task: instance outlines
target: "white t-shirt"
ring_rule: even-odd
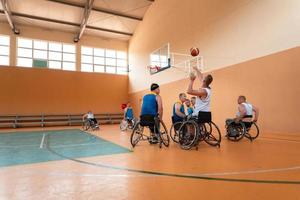
[[[251,104],[247,103],[242,103],[242,104],[245,108],[246,112],[246,115],[248,115],[252,116],[253,114],[253,106]],[[239,111],[238,110],[237,115],[239,117],[241,115]]]
[[[92,113],[87,113],[87,118],[89,119],[93,119],[94,118],[94,114]]]
[[[205,112],[210,112],[210,107],[211,93],[211,89],[207,88],[203,88],[205,91],[206,89],[207,96],[203,99],[201,99],[201,98],[197,96],[196,99],[195,103],[195,107],[194,111],[192,115],[194,116],[198,116],[198,114],[200,111]]]

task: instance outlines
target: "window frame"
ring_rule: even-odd
[[[77,53],[77,49],[75,44],[68,43],[55,41],[45,40],[41,39],[37,39],[21,37],[17,37],[16,46],[16,51],[17,49],[16,56],[16,65],[19,67],[25,67],[27,66],[18,65],[18,58],[22,58],[31,59],[33,64],[33,60],[36,59],[43,60],[47,61],[47,67],[45,68],[52,70],[57,70],[72,71],[76,71],[76,66],[77,58],[76,60]],[[19,47],[19,38],[20,39],[24,39],[31,40],[32,46],[32,48],[26,47]],[[34,50],[42,51],[46,51],[47,53],[47,57],[46,59],[40,58],[34,58]],[[22,49],[24,49],[31,50],[32,56],[30,57],[20,56],[18,50],[19,48]],[[34,45],[34,41],[46,42],[47,44],[47,49],[35,48]],[[61,51],[54,50],[50,50],[49,45],[51,43],[61,44]],[[66,52],[64,52],[63,47],[65,45],[70,45],[74,46],[74,53]],[[49,57],[49,56],[51,52],[58,53],[62,54],[61,55],[60,60],[55,60]],[[63,63],[73,63],[74,65],[74,70],[67,70],[63,68]],[[70,61],[64,60],[63,55],[65,54],[71,54],[75,56],[75,57],[74,61]],[[60,62],[60,68],[49,67],[49,65],[51,61],[54,62]],[[27,68],[36,68],[33,66],[29,67]]]
[[[8,59],[8,63],[7,65],[5,64],[0,64],[1,66],[10,66],[10,59],[11,53],[10,55],[11,46],[10,48],[11,44],[10,46],[11,42],[11,37],[8,35],[0,34],[0,36],[7,37],[8,39],[8,45],[0,44],[1,47],[8,47],[8,55],[3,54],[2,55],[0,51],[0,56],[3,57],[7,57]]]
[[[80,57],[81,59],[80,70],[81,72],[96,73],[104,73],[113,74],[124,75],[128,75],[128,52],[114,49],[109,49],[97,47],[86,46],[82,45],[81,48],[81,53]],[[82,71],[82,65],[92,65],[92,71]],[[92,63],[85,62],[82,60],[83,56],[87,56],[92,57]],[[82,53],[82,49],[84,48],[91,48],[92,50],[91,54]],[[102,66],[104,67],[104,71],[103,72],[99,72],[95,71],[95,66]],[[103,56],[97,55],[95,55],[95,49],[103,50]],[[95,62],[95,58],[99,58],[103,59],[103,64],[96,64]],[[107,51],[115,51],[115,57],[107,56]],[[107,59],[114,59],[115,61],[115,65],[107,64]],[[126,62],[126,66],[118,66],[118,60],[121,60]],[[124,58],[119,58],[118,56],[118,52],[122,52],[126,54],[126,57]],[[121,69],[126,69],[127,73],[118,73],[119,69],[118,71],[119,67]],[[115,68],[114,71],[114,73],[110,72],[107,72],[107,68]]]

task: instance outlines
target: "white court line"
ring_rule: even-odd
[[[198,174],[196,175],[205,176],[211,176],[228,175],[232,175],[249,174],[254,174],[263,173],[278,172],[291,171],[296,170],[300,170],[300,166],[293,166],[295,167],[279,168],[268,169],[254,170],[243,171],[229,172],[214,173],[210,173]]]
[[[40,149],[42,149],[44,145],[44,142],[46,134],[44,132],[43,137],[40,144]]]

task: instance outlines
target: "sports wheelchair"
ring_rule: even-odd
[[[132,130],[137,122],[138,121],[134,118],[132,119],[123,119],[120,124],[120,130],[122,131],[126,131],[128,129]]]
[[[179,143],[182,149],[188,150],[194,147],[198,150],[198,146],[201,141],[205,141],[208,145],[220,147],[221,139],[221,135],[220,131],[218,127],[211,119],[211,112],[199,112],[198,117],[194,117],[188,116],[185,120],[181,122],[177,122],[173,124],[170,130],[170,135],[172,139],[175,143]]]
[[[96,122],[90,119],[87,119],[83,121],[82,129],[85,131],[89,130],[90,129],[94,130],[92,131],[96,130],[99,130],[100,128],[98,123],[94,123]]]
[[[132,132],[130,139],[131,144],[133,148],[141,141],[147,141],[151,144],[159,143],[159,148],[163,147],[162,146],[162,144],[166,147],[170,146],[169,145],[170,140],[167,129],[164,123],[158,117],[154,117],[154,122],[150,121],[149,122],[142,120],[138,121],[135,125]]]
[[[239,141],[244,137],[248,138],[251,142],[259,136],[259,129],[258,125],[254,122],[248,122],[242,121],[236,122],[232,119],[228,119],[227,121],[226,119],[226,124],[225,126],[227,134],[226,135],[227,138],[232,141]],[[244,118],[252,118],[252,116],[247,116]]]

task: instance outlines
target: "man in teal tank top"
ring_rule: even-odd
[[[163,116],[163,112],[162,99],[160,95],[160,89],[158,84],[154,83],[150,86],[151,93],[147,94],[143,97],[140,119],[140,124],[143,126],[148,126],[153,134],[153,140],[157,142],[157,138],[154,126],[155,124],[155,118],[157,117],[162,121]]]
[[[178,122],[183,121],[186,116],[185,113],[184,105],[183,104],[186,100],[186,94],[184,93],[180,93],[179,96],[179,101],[175,103],[174,102],[173,109],[172,122],[174,123]]]

